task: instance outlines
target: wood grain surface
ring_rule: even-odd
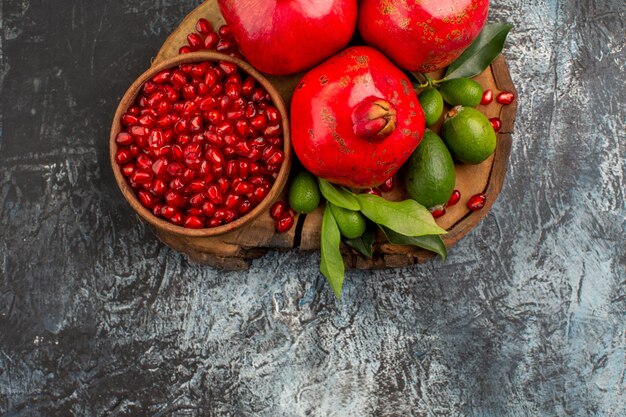
[[[207,238],[197,238],[183,237],[157,228],[158,237],[170,247],[185,254],[193,261],[227,270],[248,269],[250,261],[263,255],[269,250],[297,249],[301,251],[319,251],[321,222],[324,208],[320,207],[313,213],[296,218],[296,226],[289,233],[282,235],[277,233],[269,213],[260,216],[247,226],[230,234]],[[449,209],[447,214],[438,220],[439,225],[449,231],[443,240],[448,248],[452,247],[478,224],[487,214],[500,193],[506,174],[517,107],[517,103],[507,106],[503,106],[494,101],[491,105],[477,107],[490,118],[499,117],[502,121],[502,129],[497,138],[497,148],[495,154],[480,165],[456,164],[456,189],[461,191],[462,197],[460,203]],[[341,246],[347,268],[370,269],[401,267],[426,261],[434,257],[433,253],[417,248],[390,244],[379,234],[374,250],[374,258],[367,258],[347,246]],[[187,35],[195,30],[196,22],[201,18],[208,19],[217,30],[224,22],[216,0],[208,0],[189,13],[167,39],[151,64],[156,65],[178,55],[180,48],[187,44]],[[494,97],[501,91],[517,92],[511,79],[505,59],[501,55],[485,72],[474,78],[486,89],[493,89]],[[283,96],[283,100],[289,104],[296,85],[303,74],[284,77],[269,76],[270,82]],[[470,212],[465,204],[473,195],[484,192],[487,197],[486,207],[479,212]],[[400,201],[407,197],[402,183],[397,190],[384,196],[389,199]],[[443,72],[429,74],[435,79],[440,79]],[[432,129],[439,132],[442,121]],[[280,198],[287,201],[287,189]]]
[[[272,251],[251,263],[247,271],[226,272],[194,263],[164,244],[136,216],[119,191],[109,165],[108,138],[112,117],[122,96],[188,12],[201,3],[196,0],[68,0],[58,1],[4,0],[0,4],[0,416],[13,417],[258,417],[621,417],[625,415],[626,220],[626,109],[624,40],[626,13],[623,1],[491,0],[489,21],[515,25],[505,49],[506,62],[519,93],[519,107],[507,173],[500,195],[485,219],[452,248],[446,265],[436,260],[403,268],[347,271],[341,304],[320,274],[318,252]]]

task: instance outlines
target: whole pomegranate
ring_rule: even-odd
[[[490,0],[423,0],[419,1],[393,0],[363,0],[360,5],[359,24],[360,33],[366,42],[382,51],[401,67],[409,71],[430,72],[447,67],[466,49],[479,34],[486,23]]]
[[[232,30],[243,54],[251,64],[261,71],[273,75],[285,75],[297,73],[310,68],[345,47],[353,36],[356,26],[358,9],[357,0],[218,0],[219,5],[224,18]]]
[[[396,173],[420,143],[425,129],[425,117],[416,95],[408,78],[382,54],[373,48],[362,46],[348,48],[307,73],[297,87],[293,97],[291,109],[294,148],[302,164],[312,173],[333,183],[353,188],[366,188],[380,185]]]

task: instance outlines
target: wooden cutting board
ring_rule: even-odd
[[[192,261],[227,270],[238,270],[247,269],[251,260],[261,257],[269,250],[288,250],[313,251],[319,249],[320,233],[323,210],[322,206],[312,214],[298,216],[295,227],[289,232],[281,235],[275,232],[274,223],[267,212],[242,229],[222,236],[210,238],[186,238],[157,232],[159,238],[170,247],[187,255]],[[463,194],[460,203],[449,209],[447,214],[438,220],[439,225],[449,231],[443,238],[446,246],[450,248],[474,228],[487,214],[500,193],[506,175],[512,140],[512,135],[517,109],[517,102],[507,106],[503,106],[494,101],[491,105],[477,107],[490,118],[499,117],[502,122],[502,130],[497,136],[497,146],[495,154],[479,166],[456,164],[456,188]],[[348,247],[341,247],[347,268],[373,269],[403,267],[423,262],[435,256],[430,252],[412,247],[407,247],[387,244],[380,235],[375,248],[375,256],[371,259],[362,256]],[[196,22],[201,18],[209,20],[216,29],[224,23],[216,0],[208,0],[191,12],[165,42],[152,64],[157,64],[178,54],[179,49],[186,44],[187,35],[195,31]],[[492,89],[495,97],[501,90],[516,93],[504,56],[499,56],[490,67],[474,79],[486,89]],[[303,74],[285,77],[267,76],[283,97],[288,107],[294,90]],[[487,195],[487,203],[484,209],[478,212],[470,212],[465,205],[470,197],[482,192]],[[384,197],[393,200],[403,200],[404,188],[401,184],[396,191]],[[433,73],[433,78],[441,77],[441,73]],[[439,132],[440,125],[432,129]],[[286,200],[284,193],[282,199]]]

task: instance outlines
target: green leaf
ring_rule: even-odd
[[[397,233],[390,229],[380,226],[382,230],[385,234],[389,242],[393,244],[402,245],[415,246],[435,253],[440,256],[443,262],[445,262],[447,255],[447,249],[441,237],[437,235],[414,237],[405,236]]]
[[[328,203],[324,213],[321,231],[321,256],[320,271],[328,280],[338,300],[340,300],[345,274],[345,267],[340,250],[341,237],[339,228]]]
[[[365,194],[355,195],[359,203],[363,214],[375,223],[386,227],[396,232],[406,236],[414,236],[437,235],[446,234],[446,231],[437,225],[431,213],[423,206],[413,200],[407,200],[400,202],[391,202],[374,195]]]
[[[327,200],[337,206],[350,210],[355,211],[359,211],[359,204],[354,197],[352,193],[342,188],[337,187],[325,180],[318,178],[321,193]]]
[[[367,228],[364,234],[360,237],[356,239],[345,239],[344,242],[349,246],[358,251],[363,255],[370,258],[373,256],[373,246],[375,239],[376,235],[376,231],[375,226],[370,223]]]
[[[471,78],[483,72],[502,51],[508,34],[513,26],[509,24],[497,23],[487,25],[473,43],[463,52],[461,56],[457,59],[449,66],[445,75],[444,80],[459,78]]]

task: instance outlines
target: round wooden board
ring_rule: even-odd
[[[251,260],[260,257],[269,250],[291,250],[310,251],[319,249],[320,234],[323,206],[317,212],[296,218],[297,224],[290,232],[281,235],[275,232],[274,223],[267,212],[243,229],[224,235],[211,238],[184,238],[179,236],[159,234],[159,238],[170,247],[187,255],[192,261],[227,270],[247,269]],[[460,203],[449,209],[447,214],[438,220],[438,224],[449,231],[443,238],[447,247],[451,247],[473,229],[488,213],[500,192],[505,179],[512,141],[512,136],[517,108],[517,102],[507,106],[500,105],[494,101],[491,105],[477,107],[490,118],[499,117],[503,124],[497,139],[496,153],[481,165],[456,165],[456,187],[463,194]],[[342,248],[347,268],[369,269],[402,267],[423,262],[433,257],[432,253],[419,249],[388,244],[380,236],[375,248],[375,256],[371,259],[364,257],[347,247]],[[208,0],[192,11],[166,41],[153,61],[153,65],[177,55],[180,48],[186,44],[187,35],[195,31],[195,24],[201,17],[209,20],[216,29],[224,23],[216,0]],[[488,69],[474,79],[486,89],[492,89],[495,95],[502,91],[516,92],[504,56],[499,56]],[[267,76],[284,98],[285,103],[289,106],[294,89],[303,74],[285,77]],[[470,212],[465,205],[471,196],[482,192],[487,195],[487,206],[479,212]],[[395,192],[384,196],[389,199],[396,200],[404,199],[401,185]],[[434,73],[432,78],[441,77],[442,73]],[[440,125],[432,130],[439,131]]]

